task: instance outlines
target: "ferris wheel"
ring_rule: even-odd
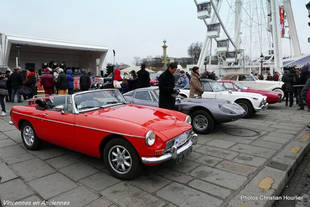
[[[260,70],[259,65],[263,62],[273,71],[281,72],[283,54],[281,50],[283,43],[288,41],[292,51],[292,56],[300,56],[301,54],[295,23],[290,0],[284,0],[280,1],[276,0],[194,0],[197,10],[197,15],[198,19],[202,20],[207,29],[206,36],[197,65],[202,68],[204,64],[210,66],[214,57],[217,59],[217,64],[224,68],[244,68],[248,67],[252,68],[256,66]]]

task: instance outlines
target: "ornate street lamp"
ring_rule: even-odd
[[[162,60],[163,66],[163,70],[166,70],[167,68],[168,61],[167,60],[167,48],[168,46],[166,44],[167,41],[165,40],[163,41],[164,45],[162,46],[163,50],[163,62]]]

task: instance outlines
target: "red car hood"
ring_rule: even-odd
[[[124,105],[106,108],[105,108],[87,113],[95,117],[104,118],[104,120],[109,120],[110,123],[118,123],[118,129],[121,131],[126,129],[128,135],[132,132],[136,130],[132,128],[128,133],[128,126],[132,127],[137,126],[140,128],[140,132],[144,137],[148,130],[152,130],[164,140],[168,140],[166,139],[169,138],[175,137],[188,130],[192,128],[190,124],[184,122],[186,115],[176,111],[167,110],[154,107],[135,105],[132,104],[128,105]]]
[[[244,89],[240,91],[245,92],[258,93],[265,96],[276,96],[278,97],[282,95],[279,93],[274,92],[270,91],[261,90],[253,89],[247,88],[249,89]]]

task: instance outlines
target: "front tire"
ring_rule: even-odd
[[[32,150],[38,150],[40,146],[40,141],[36,135],[35,131],[32,125],[27,121],[23,123],[21,129],[21,137],[24,145],[27,149]]]
[[[114,176],[120,179],[128,180],[132,179],[136,177],[140,174],[142,168],[140,159],[135,149],[134,148],[128,141],[121,138],[115,138],[110,141],[105,145],[103,153],[103,157],[105,164],[108,169],[112,174]]]
[[[214,121],[212,117],[207,111],[201,110],[196,110],[198,111],[194,111],[191,116],[192,118],[192,123],[193,129],[196,133],[205,134],[210,133],[214,128]]]
[[[235,102],[239,105],[245,110],[246,114],[244,117],[247,118],[251,117],[252,115],[253,117],[254,112],[254,108],[253,108],[251,103],[249,101],[245,100],[238,100]]]

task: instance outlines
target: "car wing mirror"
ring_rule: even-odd
[[[58,105],[56,106],[55,107],[56,111],[61,112],[61,114],[64,114],[64,105]]]

